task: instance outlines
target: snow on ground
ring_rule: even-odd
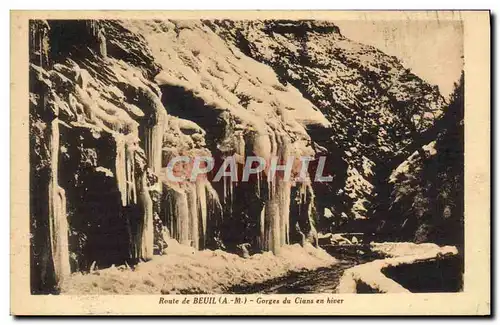
[[[61,287],[61,294],[164,294],[187,293],[223,293],[225,289],[237,284],[246,284],[257,283],[285,275],[291,271],[311,270],[332,265],[337,261],[322,249],[307,245],[303,247],[297,244],[283,247],[277,256],[270,252],[255,254],[246,259],[220,250],[213,251],[209,250],[195,251],[191,248],[171,241],[165,251],[165,255],[157,256],[151,261],[139,264],[134,270],[114,267],[93,272],[89,274],[76,273],[64,281]]]
[[[382,254],[388,257],[395,257],[421,255],[430,253],[435,255],[440,252],[445,251],[456,248],[448,246],[441,247],[433,243],[422,243],[418,244],[410,242],[384,242],[382,243],[371,243],[370,246],[372,251]]]
[[[414,244],[416,243],[384,243],[371,243],[372,250],[387,255],[389,258],[372,261],[368,263],[355,266],[345,271],[337,288],[338,293],[357,293],[357,284],[360,282],[365,284],[376,292],[385,293],[408,293],[411,292],[395,281],[385,276],[382,271],[389,267],[393,267],[404,264],[411,264],[436,258],[446,255],[454,255],[458,254],[457,248],[453,246],[447,246],[441,247],[432,243]]]

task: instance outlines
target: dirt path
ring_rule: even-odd
[[[240,284],[226,289],[226,293],[330,293],[335,292],[338,285],[339,281],[345,270],[356,265],[363,264],[383,257],[370,251],[369,245],[358,244],[360,245],[348,245],[340,246],[326,245],[321,247],[338,260],[334,265],[327,267],[323,267],[310,271],[305,271],[291,272],[285,276],[268,280],[264,282],[255,284]]]
[[[296,272],[292,272],[286,276],[269,280],[262,283],[247,285],[237,285],[228,289],[226,293],[237,293],[241,294],[246,293],[332,293],[334,292],[345,269],[347,269],[359,263],[354,259],[349,260],[340,260],[334,265],[330,267],[323,267],[312,271]]]

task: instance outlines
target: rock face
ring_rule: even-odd
[[[386,207],[391,203],[377,199],[377,194],[393,185],[396,192],[390,199],[397,203],[399,182],[388,183],[390,174],[429,138],[443,114],[446,104],[439,92],[402,67],[396,58],[387,56],[373,48],[347,40],[332,22],[292,21],[31,21],[30,28],[30,130],[32,268],[33,292],[51,292],[65,276],[72,272],[149,260],[155,252],[161,254],[170,237],[196,249],[222,249],[247,255],[260,251],[279,253],[284,244],[317,242],[317,231],[338,227],[346,220],[368,218],[371,205]],[[314,183],[309,180],[268,179],[269,169],[262,170],[247,182],[234,182],[225,174],[218,183],[205,177],[173,183],[167,176],[167,163],[180,155],[193,159],[178,166],[179,175],[189,175],[196,157],[213,157],[216,164],[231,156],[240,175],[247,156],[284,161],[291,156],[327,156],[325,173],[335,176],[332,183]],[[297,176],[300,164],[295,158],[292,173]],[[327,221],[322,214],[326,207],[331,212]]]
[[[238,47],[247,55],[272,67],[283,84],[292,84],[308,99],[318,107],[331,123],[330,135],[323,132],[311,133],[313,140],[330,152],[336,175],[335,189],[339,197],[345,197],[332,205],[328,204],[330,191],[326,191],[323,207],[331,208],[336,218],[340,220],[342,212],[353,218],[366,218],[369,200],[374,194],[373,184],[383,175],[375,175],[391,169],[386,167],[380,172],[377,167],[400,157],[405,157],[412,152],[413,141],[429,128],[442,113],[445,103],[436,87],[431,87],[402,66],[397,58],[388,56],[373,47],[357,43],[343,37],[338,27],[328,21],[254,21],[250,22],[222,20],[207,22],[217,34]]]
[[[464,136],[464,75],[456,86],[449,105],[442,119],[436,123],[437,131],[433,134],[434,140],[424,145],[412,154],[391,173],[388,184],[390,194],[386,197],[389,204],[389,208],[380,227],[382,232],[391,233],[398,233],[398,239],[419,242],[431,242],[456,245],[462,254],[464,236],[463,229],[464,193]]]
[[[31,215],[34,250],[41,249],[32,255],[33,276],[41,276],[35,282],[40,284],[39,290],[44,290],[72,271],[88,270],[91,264],[104,265],[151,258],[153,254],[153,202],[150,193],[155,191],[154,178],[149,176],[156,158],[150,146],[141,147],[140,143],[149,143],[150,134],[155,134],[154,126],[160,122],[146,123],[165,113],[159,97],[159,88],[142,76],[155,69],[150,59],[143,55],[140,68],[103,55],[103,45],[98,22],[82,21],[56,21],[45,23],[35,23],[31,26],[33,39],[42,46],[31,56],[40,58],[30,63],[30,117],[32,192]],[[62,32],[71,38],[62,38]]]

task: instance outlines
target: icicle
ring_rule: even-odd
[[[175,190],[174,194],[175,206],[175,212],[172,217],[176,219],[176,234],[175,238],[182,244],[190,245],[189,230],[189,207],[188,200],[187,196],[185,192],[181,190]]]
[[[201,226],[200,237],[201,237],[200,241],[201,245],[199,248],[201,249],[205,248],[206,243],[207,223],[207,208],[208,210],[207,202],[207,198],[206,181],[199,181],[195,182],[197,198],[198,198],[197,203],[198,212],[199,220],[201,220]]]
[[[279,223],[279,206],[277,201],[273,200],[268,202],[266,206],[266,224],[267,241],[266,239],[268,245],[267,249],[275,253],[279,252],[281,238],[280,240]]]
[[[115,167],[115,173],[117,182],[117,186],[121,196],[122,207],[127,205],[127,194],[126,190],[127,186],[127,180],[125,162],[125,145],[124,140],[121,135],[115,135],[116,150]]]
[[[280,242],[281,246],[285,245],[289,243],[289,226],[290,204],[291,186],[290,182],[281,181],[279,192],[279,205],[280,209],[279,213],[280,221],[280,237],[281,241]]]
[[[137,202],[137,190],[135,179],[135,166],[134,162],[135,158],[135,145],[130,145],[126,140],[124,136],[119,134],[114,135],[116,146],[115,171],[117,186],[121,196],[122,206],[127,206],[128,204]]]
[[[207,227],[209,222],[214,223],[217,221],[213,219],[215,212],[218,212],[219,216],[222,217],[222,214],[223,208],[220,202],[220,200],[217,192],[208,181],[207,183],[206,181],[205,186],[207,201],[211,203],[207,206],[211,206],[209,211],[207,211]],[[209,218],[208,213],[209,215],[210,213],[211,219],[208,219]]]
[[[49,200],[48,206],[49,210],[49,231],[52,256],[56,281],[58,283],[71,272],[69,261],[68,238],[68,224],[67,220],[65,192],[58,184],[58,160],[60,147],[59,140],[59,119],[54,119],[51,123],[50,148],[51,148],[51,168],[48,192]]]
[[[135,180],[135,162],[134,164],[135,156],[135,145],[126,144],[126,155],[127,177],[127,194],[128,204],[137,202],[137,188]]]
[[[261,249],[265,249],[267,247],[265,229],[265,204],[262,208],[260,215],[260,247]]]
[[[151,145],[152,135],[152,131],[150,128],[146,127],[144,131],[144,150],[147,162],[148,167],[154,172],[154,168],[153,166],[151,154],[152,150]]]
[[[66,201],[65,192],[61,187],[57,186],[54,199],[54,213],[52,221],[53,222],[52,231],[53,229],[51,246],[54,260],[54,265],[56,272],[57,281],[59,282],[65,277],[70,274],[68,235],[69,231],[68,227],[66,207]]]
[[[163,141],[163,126],[156,125],[146,130],[146,137],[147,141],[146,150],[147,150],[146,154],[148,158],[148,166],[156,173],[160,171],[161,167],[162,139]]]
[[[195,249],[199,249],[199,226],[198,211],[197,200],[198,202],[196,187],[194,184],[189,184],[188,188],[186,189],[187,193],[188,214],[189,218],[188,223],[188,238],[191,242],[191,246],[195,248]]]
[[[174,221],[174,215],[173,213],[175,204],[175,200],[173,200],[170,196],[169,205],[170,209],[169,212],[168,219],[170,222],[170,227],[169,229],[172,237],[177,239],[176,225]]]
[[[261,217],[261,231],[263,248],[278,253],[281,247],[289,243],[290,215],[290,209],[291,181],[276,176],[272,178],[267,177],[268,187],[268,196],[265,205],[265,212]],[[278,157],[280,161],[286,161],[290,153],[289,142],[284,138],[280,137],[276,138],[274,133],[271,137],[272,150],[271,155]]]
[[[149,126],[146,126],[145,133],[145,151],[148,162],[148,166],[154,173],[159,174],[162,167],[162,159],[163,137],[165,132],[165,128],[167,124],[167,114],[165,109],[161,102],[157,97],[157,96],[150,91],[144,90],[146,100],[150,102],[150,108],[143,110],[149,113],[144,117],[149,121],[153,121],[153,125]]]
[[[154,240],[153,210],[153,203],[149,191],[147,184],[147,174],[143,173],[141,180],[139,192],[139,196],[143,207],[143,224],[141,238],[141,244],[140,257],[145,260],[149,260],[153,258]]]
[[[131,200],[131,195],[132,197],[131,191],[130,176],[132,172],[131,169],[132,168],[130,159],[129,158],[129,151],[126,145],[125,154],[125,165],[126,185],[126,194],[127,192],[126,201],[127,205]]]
[[[272,181],[270,181],[267,177],[267,183],[268,193],[267,197],[268,195],[268,200],[270,200],[273,196],[273,185]]]

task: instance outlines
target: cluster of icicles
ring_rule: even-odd
[[[144,143],[146,155],[151,168],[160,178],[162,182],[162,196],[164,203],[161,217],[171,236],[181,243],[192,246],[197,249],[204,249],[207,242],[208,229],[214,227],[214,223],[221,218],[224,208],[232,212],[234,187],[239,183],[232,182],[229,176],[222,177],[223,189],[220,197],[210,182],[202,178],[192,182],[172,182],[160,175],[165,175],[165,168],[161,163],[162,141],[164,132],[170,132],[166,128],[168,117],[164,107],[156,107],[154,119],[156,123],[145,132]],[[257,240],[258,248],[267,251],[278,252],[281,247],[290,243],[290,218],[291,190],[292,186],[299,186],[299,192],[301,198],[311,191],[311,185],[307,183],[295,184],[281,179],[267,180],[266,174],[262,172],[257,175],[256,196],[263,197],[262,190],[263,186],[262,182],[267,182],[268,191],[264,199],[263,207],[260,213],[258,223],[260,227]],[[266,157],[272,154],[285,157],[291,149],[287,141],[283,140],[268,146],[257,143],[247,143],[254,148],[269,147]],[[245,146],[240,144],[235,146],[237,150],[236,155],[244,156]],[[304,210],[311,210],[310,201],[300,199],[298,204],[304,204]]]
[[[211,224],[222,217],[224,205],[232,205],[234,189],[239,184],[231,182],[230,177],[224,177],[224,187],[221,199],[211,183],[205,179],[179,184],[173,184],[160,178],[161,183],[158,187],[163,201],[162,210],[160,216],[172,237],[182,244],[189,245],[197,249],[205,249],[210,229],[217,225]],[[138,131],[125,135],[113,131],[116,147],[115,168],[114,172],[123,207],[139,204],[143,212],[143,231],[138,256],[146,260],[152,257],[154,241],[153,234],[153,208],[145,173],[138,177],[141,172],[137,170],[136,157],[138,146]],[[277,253],[281,247],[290,243],[290,220],[291,190],[292,186],[299,186],[300,202],[305,210],[310,210],[310,200],[301,199],[311,192],[311,185],[306,183],[297,184],[279,179],[268,181],[264,172],[257,175],[256,195],[264,198],[264,204],[259,216],[259,231],[256,248]],[[57,178],[59,142],[58,119],[52,121],[52,178],[50,188],[50,207],[52,234],[68,233],[68,225],[66,217],[64,191],[58,184]],[[145,130],[142,141],[148,166],[157,176],[162,174],[162,160],[163,140],[168,116],[164,108],[158,106],[155,119],[156,123]],[[54,260],[58,269],[56,273],[62,277],[70,273],[67,245],[67,237],[51,235]],[[262,196],[263,182],[267,182],[267,195]],[[277,146],[275,150],[285,154],[288,148]]]
[[[238,186],[225,176],[222,201],[210,182],[202,179],[192,183],[173,184],[160,176],[163,172],[162,159],[164,134],[169,131],[166,123],[169,117],[160,100],[147,100],[148,106],[144,119],[155,122],[142,126],[127,115],[125,116],[116,110],[104,109],[98,106],[85,88],[87,83],[77,77],[74,98],[81,107],[78,113],[86,115],[78,120],[97,126],[113,135],[116,153],[114,174],[120,194],[122,206],[138,205],[143,213],[143,223],[138,255],[142,259],[151,259],[153,250],[153,216],[154,212],[148,183],[145,170],[138,170],[136,159],[137,150],[143,147],[148,168],[159,177],[160,185],[155,188],[161,193],[162,205],[160,216],[172,237],[181,243],[192,246],[197,249],[204,249],[209,237],[209,230],[217,226],[213,223],[222,217],[224,206],[220,203],[232,205],[234,186]],[[263,207],[258,218],[260,227],[258,237],[255,241],[261,250],[276,252],[283,246],[290,243],[290,221],[291,187],[297,185],[285,180],[277,179],[268,182]],[[57,159],[59,148],[58,140],[59,136],[58,125],[59,121],[57,117],[53,122],[52,132],[53,158],[52,178],[50,198],[50,219],[54,220],[51,238],[55,241],[52,246],[55,259],[60,262],[58,274],[65,275],[70,269],[67,256],[67,242],[60,242],[64,236],[55,235],[68,232],[68,226],[65,214],[64,192],[57,183]],[[245,156],[245,146],[250,146],[250,152],[265,157],[273,155],[287,157],[291,146],[283,135],[279,136],[271,131],[274,135],[262,134],[247,143],[239,143],[233,147],[241,158]],[[257,196],[262,197],[261,189],[267,177],[262,173],[257,175]],[[300,184],[300,191],[306,193],[311,184]],[[157,95],[148,90],[141,89],[141,93],[148,93],[148,97]],[[84,75],[85,70],[77,71],[76,76]],[[140,136],[138,131],[141,127],[145,128]]]

